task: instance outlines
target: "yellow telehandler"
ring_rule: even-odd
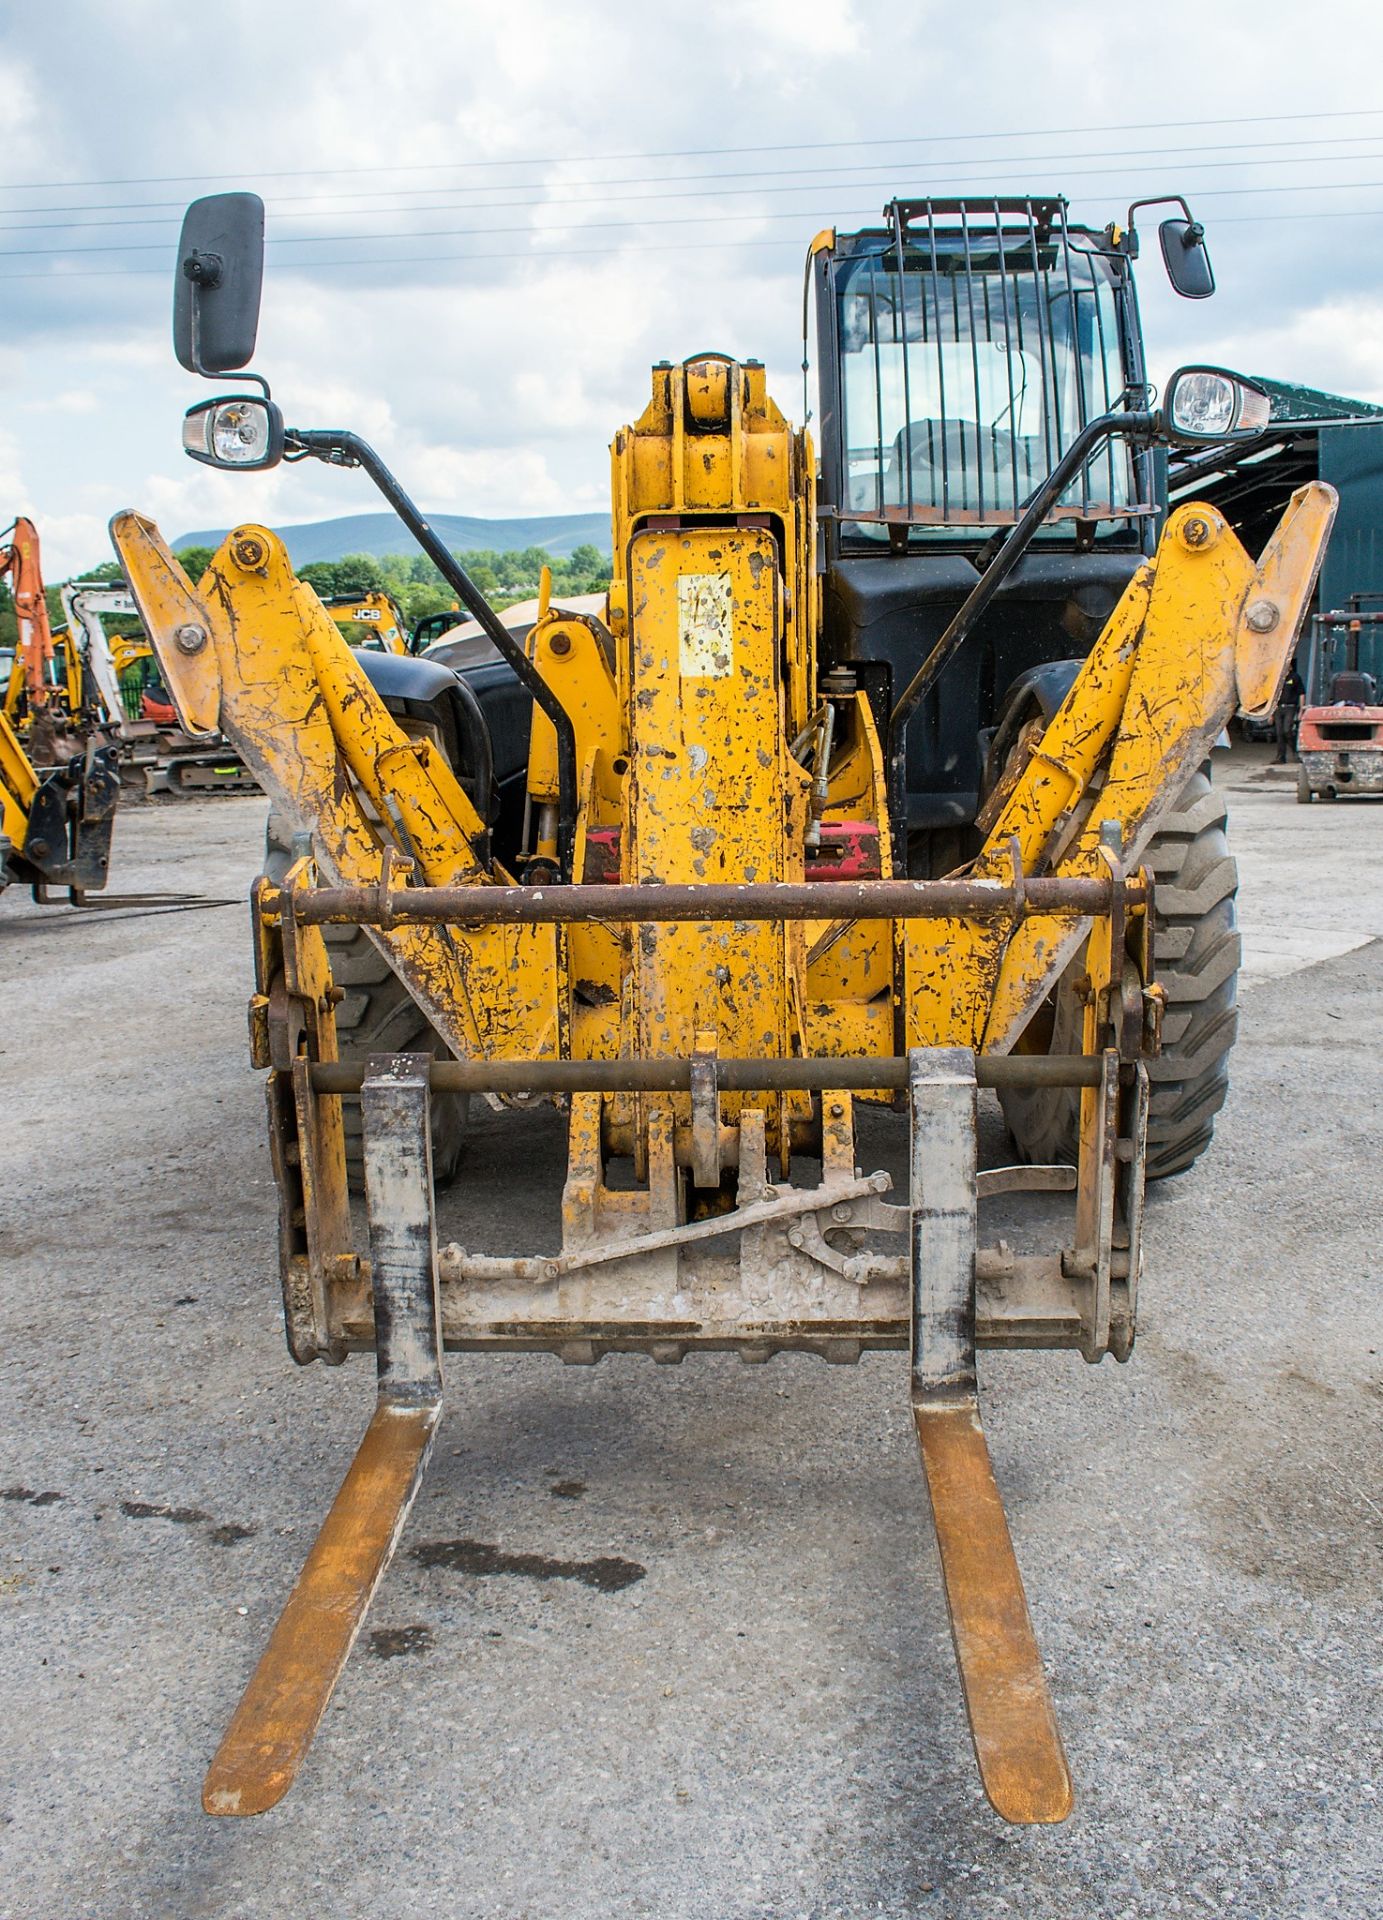
[[[648,405],[612,442],[614,576],[602,616],[544,604],[523,644],[507,630],[371,448],[351,431],[289,429],[268,392],[214,397],[187,415],[186,450],[226,469],[304,457],[365,469],[490,639],[492,656],[462,669],[353,651],[269,529],[236,527],[195,586],[147,519],[117,515],[112,537],[186,728],[225,731],[272,797],[282,858],[255,887],[251,1053],[266,1073],[285,1324],[298,1363],[375,1352],[377,1409],[205,1781],[209,1813],[251,1815],[278,1802],[298,1770],[404,1524],[442,1414],[446,1351],[547,1351],[574,1365],[633,1351],[663,1362],[723,1349],[754,1363],[793,1349],[848,1363],[875,1349],[908,1353],[910,1396],[981,1781],[998,1814],[1021,1824],[1065,1819],[1073,1791],[980,1418],[979,1347],[1063,1348],[1126,1360],[1135,1336],[1145,1172],[1189,1165],[1222,1098],[1237,949],[1221,818],[1202,769],[1231,713],[1271,709],[1306,610],[1335,506],[1330,488],[1304,486],[1256,560],[1213,507],[1159,502],[1157,447],[1252,435],[1267,417],[1263,392],[1220,368],[1182,368],[1154,407],[1136,321],[1133,217],[1102,232],[1073,225],[1060,198],[890,202],[878,227],[814,240],[822,453],[775,406],[759,363],[708,353],[654,367]],[[434,1176],[438,1113],[470,1099],[563,1110],[569,1136],[559,1232],[517,1255],[476,1247]],[[255,195],[215,195],[188,210],[174,305],[181,363],[211,377],[244,367],[254,351],[264,214]],[[343,1044],[335,956],[366,940],[425,1025],[425,1045]],[[910,1130],[906,1192],[859,1164],[856,1108],[894,1111]],[[1184,205],[1159,228],[1169,276],[1191,298],[1213,290],[1202,234]],[[1053,1244],[1021,1252],[977,1224],[990,1200],[1030,1195]],[[1003,1098],[1021,1158],[979,1165],[976,1104],[988,1088]],[[364,1215],[350,1209],[349,1111],[364,1175]],[[498,799],[517,762],[522,806]]]

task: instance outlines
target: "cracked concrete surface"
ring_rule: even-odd
[[[981,1373],[995,1456],[1078,1788],[1077,1813],[1061,1830],[1005,1829],[986,1809],[970,1758],[899,1355],[840,1370],[799,1357],[752,1369],[720,1357],[660,1370],[631,1357],[571,1371],[546,1358],[451,1360],[449,1407],[428,1481],[301,1779],[281,1807],[253,1823],[212,1822],[197,1809],[200,1777],[363,1428],[373,1393],[368,1362],[297,1371],[282,1346],[261,1085],[246,1063],[247,915],[241,906],[133,917],[43,912],[13,893],[0,900],[0,953],[10,987],[2,1036],[0,1494],[0,1915],[28,1920],[470,1916],[746,1918],[1251,1915],[1256,1920],[1361,1919],[1383,1910],[1379,1777],[1383,1199],[1377,1170],[1383,1070],[1383,803],[1306,808],[1239,755],[1227,768],[1249,978],[1231,1098],[1209,1159],[1152,1196],[1139,1344],[1130,1366],[1087,1368],[1073,1355],[987,1355]],[[262,802],[219,799],[133,808],[117,824],[114,884],[242,895],[258,863]],[[475,1222],[499,1227],[523,1205],[534,1141],[524,1116],[480,1114],[472,1155]],[[616,1582],[572,1573],[604,1562],[630,1570]]]

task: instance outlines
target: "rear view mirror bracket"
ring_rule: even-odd
[[[1182,195],[1162,195],[1136,201],[1129,206],[1126,231],[1130,239],[1120,248],[1136,258],[1137,245],[1134,233],[1134,215],[1140,208],[1156,206],[1175,206],[1180,208],[1182,218],[1172,217],[1159,223],[1159,238],[1165,267],[1173,289],[1183,298],[1199,299],[1211,296],[1215,290],[1215,280],[1205,242],[1204,227],[1193,218],[1188,204]]]
[[[174,294],[174,348],[180,364],[189,371],[213,380],[243,369],[253,354],[257,334],[264,255],[264,204],[257,194],[240,192],[207,196],[192,203],[183,221]],[[261,375],[243,374],[262,387],[267,397],[269,390]]]

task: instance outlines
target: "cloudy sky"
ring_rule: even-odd
[[[1154,373],[1195,357],[1383,401],[1383,12],[1367,4],[1167,0],[1146,10],[1097,0],[989,0],[704,0],[696,7],[624,0],[200,0],[62,0],[0,9],[0,322],[6,395],[0,411],[0,526],[21,510],[39,521],[50,579],[106,556],[105,521],[124,505],[154,513],[168,534],[253,517],[276,525],[376,507],[368,482],[309,463],[263,475],[220,476],[181,455],[180,413],[210,390],[175,366],[168,338],[171,274],[182,205],[196,194],[252,186],[268,203],[268,267],[258,359],[292,425],[351,425],[371,439],[427,509],[489,515],[590,510],[607,502],[609,436],[644,405],[650,362],[712,347],[766,360],[779,404],[800,417],[800,278],[805,244],[822,225],[870,225],[894,192],[1066,191],[1076,216],[1101,226],[1141,195],[1180,189],[1206,224],[1221,291],[1207,304],[1180,303],[1165,289],[1155,243],[1145,250],[1141,293]]]

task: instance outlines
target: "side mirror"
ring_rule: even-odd
[[[1189,299],[1201,299],[1211,296],[1215,290],[1214,276],[1204,239],[1204,227],[1189,218],[1170,218],[1159,223],[1159,235],[1163,257],[1169,280],[1177,294]]]
[[[1269,425],[1271,406],[1269,394],[1251,381],[1220,368],[1191,366],[1178,369],[1168,381],[1161,422],[1165,437],[1178,445],[1197,446],[1258,437]]]
[[[173,334],[176,357],[185,370],[202,374],[216,374],[241,369],[251,358],[255,348],[263,274],[265,209],[260,196],[243,191],[204,197],[192,203],[185,214],[180,240],[174,300]]]

